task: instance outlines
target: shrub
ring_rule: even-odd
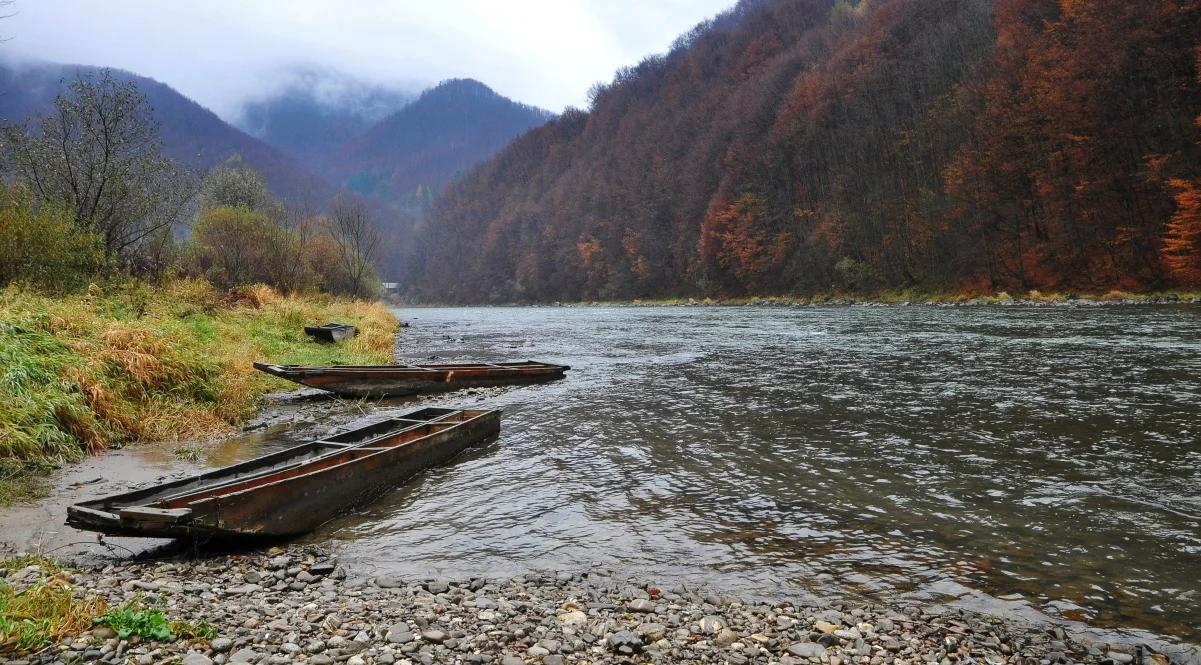
[[[284,229],[263,213],[243,207],[218,206],[203,210],[198,216],[193,232],[193,256],[200,273],[218,286],[228,288],[260,282],[273,282],[281,264],[277,249],[286,241]]]
[[[0,188],[0,286],[14,282],[24,282],[45,290],[57,292],[77,290],[87,286],[91,279],[106,266],[103,240],[98,235],[78,228],[69,209],[61,205],[45,205],[35,209],[27,191],[21,188]]]
[[[844,257],[837,262],[834,268],[840,288],[856,291],[865,289],[868,285],[872,275],[871,267],[867,263],[851,257]]]

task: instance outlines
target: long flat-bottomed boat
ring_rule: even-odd
[[[342,396],[378,398],[451,391],[467,388],[536,383],[562,378],[569,366],[530,361],[519,362],[360,366],[341,366],[319,367],[254,363],[255,369],[310,387],[325,390]]]
[[[278,538],[303,534],[350,510],[370,502],[418,471],[444,462],[499,432],[500,411],[427,408],[207,473],[130,492],[76,504],[68,509],[67,524],[76,528],[120,536],[210,539]]]

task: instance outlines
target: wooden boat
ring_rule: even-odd
[[[353,325],[338,323],[329,323],[318,326],[304,326],[305,333],[320,342],[335,343],[357,336],[357,328]]]
[[[533,361],[520,362],[407,365],[313,367],[254,363],[255,369],[310,387],[329,391],[343,396],[356,397],[387,397],[450,391],[466,388],[542,382],[561,378],[570,367]]]
[[[338,434],[201,475],[73,505],[68,510],[67,524],[76,528],[121,536],[211,539],[277,538],[302,534],[354,508],[368,503],[420,470],[449,460],[466,448],[499,433],[500,410],[460,410],[427,408],[359,429]]]

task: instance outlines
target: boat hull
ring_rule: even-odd
[[[320,326],[304,326],[305,333],[319,342],[330,343],[335,343],[350,339],[357,335],[357,327],[344,324],[327,324]]]
[[[189,538],[199,541],[237,541],[277,539],[304,534],[349,511],[369,503],[423,469],[449,461],[469,447],[487,441],[499,433],[500,411],[488,411],[470,420],[395,447],[350,446],[310,463],[281,471],[279,479],[228,494],[222,493],[186,503],[161,501],[151,508],[130,521],[116,505],[132,504],[151,497],[156,490],[162,495],[162,486],[70,507],[67,525],[115,536]],[[156,511],[163,515],[160,521],[144,513]],[[196,482],[199,477],[169,485]],[[186,520],[172,521],[186,511]]]
[[[254,363],[257,369],[308,387],[324,390],[344,397],[365,398],[384,398],[438,393],[473,388],[535,384],[562,379],[569,366],[530,362],[488,366],[479,365],[410,367],[405,366],[353,367],[296,367]]]

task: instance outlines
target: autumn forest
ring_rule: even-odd
[[[911,289],[980,292],[1040,289],[1097,292],[1201,287],[1201,0],[745,0],[678,39],[669,52],[620,71],[611,83],[594,87],[589,110],[570,110],[522,137],[448,187],[419,233],[416,257],[403,269],[415,296],[436,300],[494,302]]]

